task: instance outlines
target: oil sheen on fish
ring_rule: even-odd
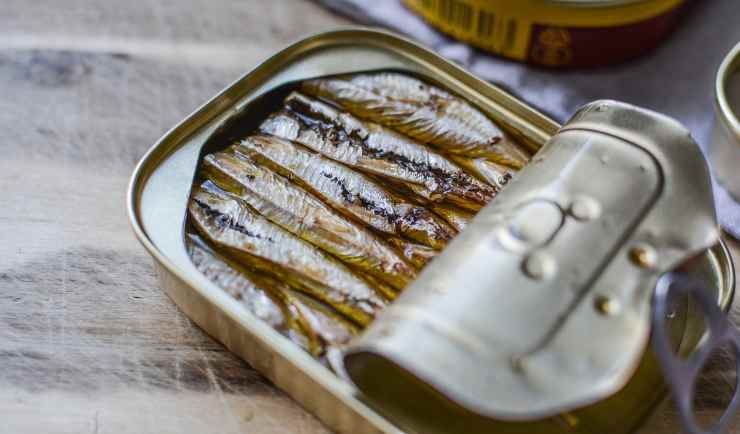
[[[319,301],[302,293],[286,289],[280,295],[290,314],[301,326],[307,336],[308,346],[307,350],[316,357],[324,357],[330,347],[340,347],[345,345],[359,332],[359,328],[330,307]]]
[[[519,170],[528,160],[528,154],[513,141],[478,109],[457,97],[415,78],[403,74],[383,72],[309,80],[303,82],[301,88],[305,93],[326,99],[362,118],[371,120],[395,129],[423,143],[431,144],[443,152],[471,157],[483,157]]]
[[[216,252],[197,235],[191,233],[186,235],[186,242],[190,258],[197,269],[206,277],[227,293],[236,299],[250,312],[303,348],[310,351],[316,346],[310,339],[298,317],[292,313],[293,308],[286,302],[283,292],[287,290],[286,286],[280,282],[265,276],[258,276]]]
[[[439,204],[432,207],[433,211],[440,216],[459,232],[465,229],[465,228],[473,218],[475,214],[472,213],[453,206],[449,206],[444,204]]]
[[[392,287],[387,283],[379,279],[372,274],[360,271],[355,268],[353,268],[355,275],[361,278],[370,284],[370,286],[376,290],[380,295],[381,293],[386,301],[392,301],[396,299],[400,291],[406,287],[397,289]],[[416,275],[416,268],[408,261],[407,265]]]
[[[384,300],[364,281],[356,276],[345,266],[332,257],[262,217],[241,200],[206,181],[194,190],[188,208],[193,224],[206,239],[227,250],[230,255],[261,270],[271,273],[323,301],[361,325],[366,325],[385,304]]]
[[[187,238],[188,250],[194,264],[199,271],[230,295],[241,302],[251,312],[291,340],[317,357],[322,357],[329,347],[340,347],[346,344],[359,330],[357,326],[345,319],[330,307],[314,299],[295,291],[273,277],[242,267],[237,263],[217,253],[203,240],[196,234],[188,233]]]
[[[237,152],[232,147],[223,152],[207,155],[202,162],[202,175],[216,184],[222,189],[234,194],[275,224],[334,255],[351,267],[378,278],[398,290],[402,289],[415,278],[416,273],[393,249],[364,227],[355,224],[333,210],[316,197],[285,178],[263,166],[258,166],[248,157]],[[388,298],[395,298],[395,292],[383,285],[375,285]]]
[[[470,173],[494,186],[498,191],[502,188],[509,182],[516,172],[514,169],[504,166],[483,158],[470,158],[453,156],[452,159]]]
[[[256,163],[264,165],[294,181],[332,206],[342,214],[353,217],[380,232],[391,235],[401,235],[415,241],[436,249],[441,249],[456,233],[454,229],[441,219],[425,208],[403,200],[378,185],[366,176],[347,167],[290,141],[269,135],[255,135],[242,140],[236,150],[253,159]]]
[[[420,269],[427,265],[440,251],[427,246],[418,244],[410,241],[394,237],[390,237],[387,241],[401,252],[404,258],[416,267]]]
[[[425,146],[372,122],[362,121],[351,115],[337,110],[325,103],[295,92],[286,98],[284,110],[273,115],[261,124],[260,131],[297,142],[327,157],[357,169],[377,175],[386,179],[406,184],[410,190],[432,202],[449,202],[477,211],[495,195],[494,189],[468,174],[446,158]]]

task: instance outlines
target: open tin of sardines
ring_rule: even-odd
[[[315,35],[286,48],[225,89],[165,135],[143,158],[131,178],[128,206],[133,230],[154,259],[162,288],[189,317],[338,433],[632,433],[667,393],[664,357],[647,345],[660,311],[658,341],[678,359],[699,353],[706,338],[703,305],[685,291],[669,300],[652,296],[664,272],[677,271],[703,289],[699,298],[722,313],[732,303],[734,278],[730,255],[719,237],[706,164],[686,130],[669,118],[618,102],[604,101],[585,106],[563,127],[520,100],[405,39],[381,31],[349,29]]]

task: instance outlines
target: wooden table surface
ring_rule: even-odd
[[[158,288],[151,262],[129,230],[124,204],[126,184],[136,161],[160,135],[220,89],[273,52],[302,35],[347,23],[313,4],[286,0],[177,0],[105,0],[0,0],[0,301],[0,433],[256,433],[326,433],[323,426],[243,362],[233,356],[191,323]],[[678,431],[674,410],[668,402],[651,421],[645,432],[672,434]],[[719,388],[728,386],[724,364],[711,372],[702,411],[712,412]]]

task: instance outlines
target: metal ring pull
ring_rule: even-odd
[[[740,333],[717,305],[711,294],[711,289],[682,273],[672,272],[664,275],[659,279],[655,291],[653,309],[653,345],[685,427],[690,434],[719,434],[724,432],[740,407]],[[703,368],[714,351],[728,345],[734,352],[735,366],[737,377],[735,388],[731,401],[718,421],[708,429],[701,428],[696,420],[693,408],[693,400],[696,384]],[[666,322],[672,302],[681,296],[688,296],[697,301],[702,312],[709,333],[701,347],[684,360],[675,354],[666,326]]]

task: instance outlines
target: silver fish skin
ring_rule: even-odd
[[[258,269],[275,275],[315,297],[327,303],[359,324],[366,325],[385,304],[384,300],[364,281],[355,276],[349,269],[332,257],[262,217],[242,201],[217,187],[212,183],[207,181],[194,190],[188,207],[191,220],[198,231],[211,242],[228,250],[230,255]]]
[[[196,268],[206,277],[234,298],[240,301],[250,312],[276,329],[280,329],[285,327],[286,320],[283,309],[270,294],[269,290],[261,287],[246,275],[234,269],[227,261],[214,251],[195,235],[190,234],[186,237],[188,252],[191,259]]]
[[[446,221],[459,232],[462,232],[472,220],[474,218],[475,214],[459,208],[442,204],[439,204],[432,207],[432,210]]]
[[[450,157],[468,172],[485,181],[494,187],[497,193],[507,185],[512,178],[516,174],[517,170],[496,163],[484,158],[469,158],[454,156]]]
[[[344,215],[352,217],[380,232],[391,235],[401,235],[436,249],[441,249],[457,233],[448,224],[425,208],[400,199],[364,175],[290,141],[269,135],[255,135],[242,140],[237,147],[237,151],[268,167],[302,186]]]
[[[443,152],[471,157],[484,157],[516,169],[521,168],[529,159],[527,152],[519,146],[479,110],[463,100],[438,88],[413,77],[398,73],[384,72],[308,80],[302,83],[301,91],[332,102],[361,118],[368,119],[395,129],[423,143],[431,144]]]
[[[258,276],[254,273],[248,271],[213,250],[207,243],[196,234],[188,233],[186,237],[186,245],[191,260],[195,266],[203,275],[241,303],[247,310],[295,343],[309,352],[315,346],[294,313],[295,308],[288,304],[284,292],[290,290],[283,284],[266,276]]]
[[[419,244],[395,237],[389,237],[386,241],[400,251],[405,259],[412,264],[419,270],[423,269],[430,261],[441,252],[428,246]]]
[[[362,121],[347,113],[341,112],[322,102],[294,91],[285,101],[286,109],[268,118],[260,127],[261,131],[297,142],[325,156],[354,168],[406,184],[410,189],[427,200],[435,202],[451,202],[463,207],[478,210],[496,194],[492,188],[469,175],[454,163],[425,146],[372,122]]]
[[[337,213],[312,194],[299,187],[284,177],[263,166],[257,165],[248,157],[237,152],[231,147],[225,151],[207,155],[201,165],[203,175],[223,189],[236,195],[269,220],[294,234],[339,258],[352,268],[374,276],[398,290],[402,289],[416,277],[416,273],[394,250],[365,228],[353,223]],[[394,293],[389,293],[381,286],[384,296],[395,297]]]
[[[316,357],[322,357],[330,347],[340,347],[346,345],[359,330],[357,326],[323,303],[309,296],[295,291],[283,283],[269,276],[246,269],[217,253],[202,239],[197,234],[189,233],[185,236],[188,252],[195,266],[202,274],[244,305],[250,312],[298,345]]]
[[[286,299],[292,311],[300,320],[306,330],[316,349],[313,353],[325,353],[327,346],[344,346],[360,331],[357,326],[345,319],[339,314],[335,312],[327,305],[304,294],[288,291]]]

